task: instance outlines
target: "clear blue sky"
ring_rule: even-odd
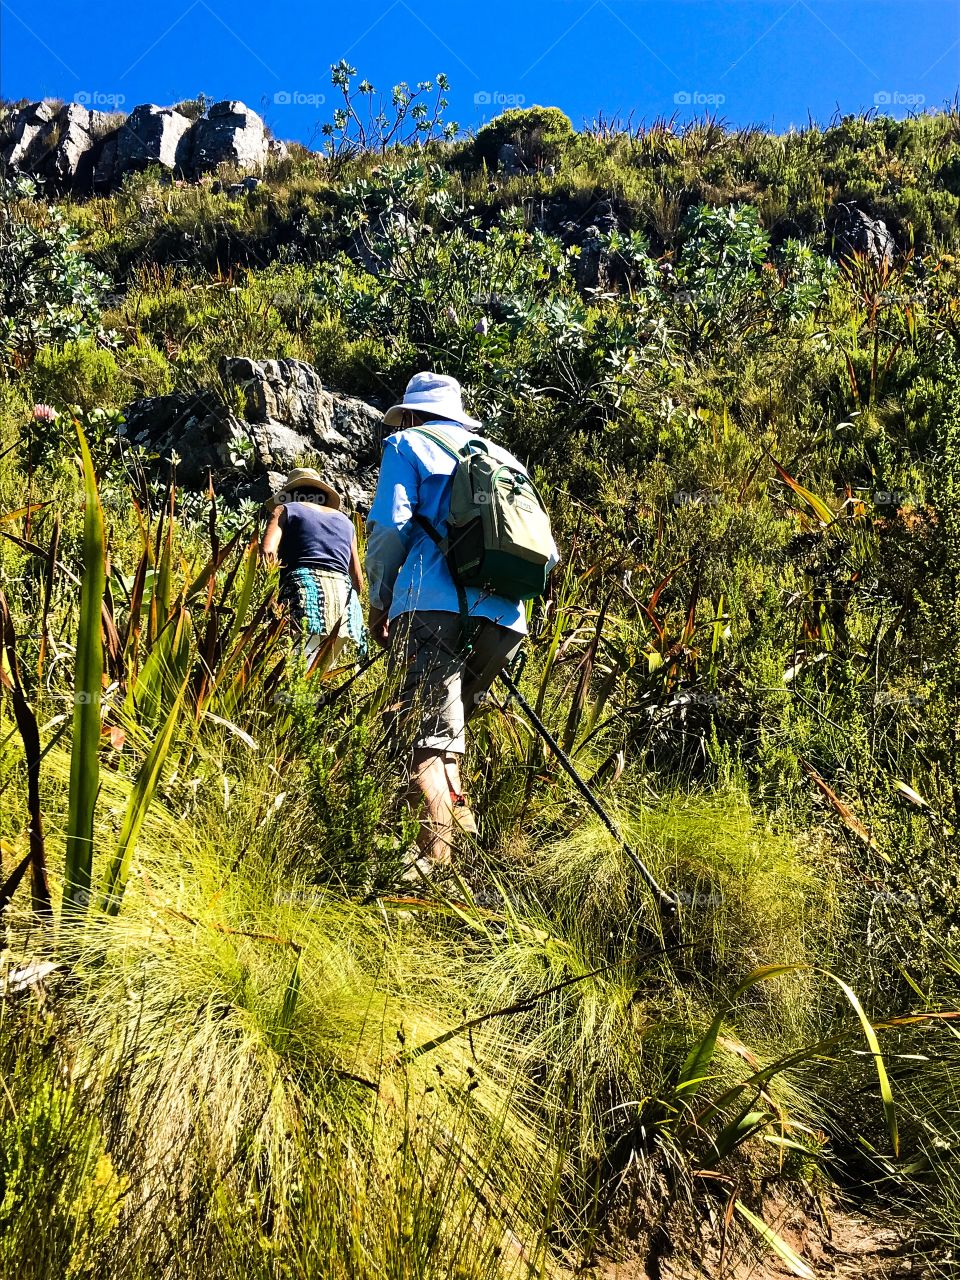
[[[733,124],[759,123],[780,130],[834,114],[875,107],[898,116],[917,106],[940,107],[960,88],[960,0],[469,0],[377,0],[304,3],[300,0],[168,0],[164,3],[0,0],[0,94],[7,98],[52,96],[129,110],[139,102],[168,103],[203,92],[212,98],[237,97],[264,114],[278,136],[310,142],[314,128],[333,108],[328,65],[344,56],[380,89],[446,72],[452,84],[450,117],[471,128],[513,102],[560,105],[579,127],[600,113],[643,119],[714,111]]]

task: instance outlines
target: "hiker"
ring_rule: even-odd
[[[301,468],[290,472],[282,489],[263,504],[270,517],[261,543],[261,556],[267,566],[280,565],[280,601],[288,606],[292,628],[302,642],[306,665],[310,666],[324,642],[335,633],[330,656],[336,661],[346,644],[352,641],[361,653],[366,651],[366,640],[359,596],[364,584],[353,523],[343,512],[340,495],[313,469]]]
[[[420,856],[412,870],[426,877],[438,866],[450,865],[454,827],[473,834],[476,828],[461,782],[460,762],[465,750],[464,727],[480,706],[495,679],[516,654],[526,633],[526,610],[521,600],[541,593],[558,556],[540,498],[522,467],[504,450],[478,436],[482,425],[464,411],[460,384],[452,377],[424,371],[411,378],[403,400],[385,413],[384,425],[400,429],[385,439],[378,485],[367,523],[366,567],[369,583],[369,630],[377,644],[390,648],[392,666],[402,668],[401,692],[393,711],[397,723],[414,725],[410,770],[411,794],[422,800],[424,810],[418,842]],[[519,500],[522,521],[533,520],[525,540],[535,543],[526,567],[515,557],[500,557],[509,570],[496,591],[481,577],[482,585],[469,585],[471,572],[463,573],[455,557],[468,545],[473,547],[472,567],[485,557],[491,565],[498,557],[477,549],[481,518],[476,509],[464,536],[453,537],[454,510],[455,480],[476,459],[494,477],[509,477],[505,501]],[[490,490],[476,496],[488,504],[484,522],[500,499]],[[512,518],[505,508],[504,528]]]

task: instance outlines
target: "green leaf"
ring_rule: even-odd
[[[282,1050],[286,1045],[295,1014],[299,998],[301,983],[300,971],[301,955],[298,954],[285,990],[279,1017],[278,1028],[278,1048]]]
[[[708,1077],[707,1072],[714,1055],[718,1036],[724,1021],[737,999],[750,988],[760,982],[807,967],[799,963],[762,966],[755,970],[740,984],[718,1012],[701,1041],[691,1050],[681,1069],[675,1089],[675,1093],[683,1092],[687,1096],[691,1096]]]
[[[875,1030],[856,995],[846,982],[827,970],[823,969],[819,971],[836,983],[842,990],[858,1017],[873,1058],[878,1078],[882,1103],[894,1155],[899,1156],[899,1134],[897,1114],[890,1083]]]
[[[716,1157],[720,1160],[752,1136],[758,1133],[774,1116],[770,1111],[757,1111],[746,1109],[727,1124],[717,1136],[714,1142]]]
[[[126,810],[116,850],[106,875],[101,907],[104,912],[114,916],[118,913],[127,881],[134,848],[147,812],[155,794],[176,729],[188,680],[185,678],[162,727],[155,738],[137,776]]]
[[[106,579],[104,523],[91,456],[83,431],[78,422],[77,431],[82,459],[84,490],[84,516],[82,546],[84,569],[81,588],[80,618],[76,650],[73,730],[65,859],[65,880],[62,919],[83,917],[88,903],[92,876],[94,812],[99,783],[100,707],[103,671],[103,652],[101,630],[101,612]]]
[[[786,1241],[758,1216],[737,1200],[734,1205],[736,1210],[774,1252],[778,1254],[792,1274],[804,1280],[816,1280],[815,1273],[799,1256]]]

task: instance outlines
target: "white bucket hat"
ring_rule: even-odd
[[[461,386],[454,377],[427,371],[416,374],[408,382],[403,401],[389,409],[383,417],[386,426],[398,426],[402,424],[402,414],[405,409],[429,415],[434,418],[452,421],[469,428],[480,428],[482,424],[467,414],[463,407]]]

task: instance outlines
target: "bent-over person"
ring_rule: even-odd
[[[300,639],[308,668],[322,645],[335,634],[331,652],[335,661],[350,641],[363,653],[367,647],[360,597],[364,582],[353,522],[343,513],[341,497],[315,470],[307,468],[291,471],[282,489],[264,504],[270,516],[261,544],[261,555],[266,565],[280,565],[280,601],[287,605],[294,634]]]

